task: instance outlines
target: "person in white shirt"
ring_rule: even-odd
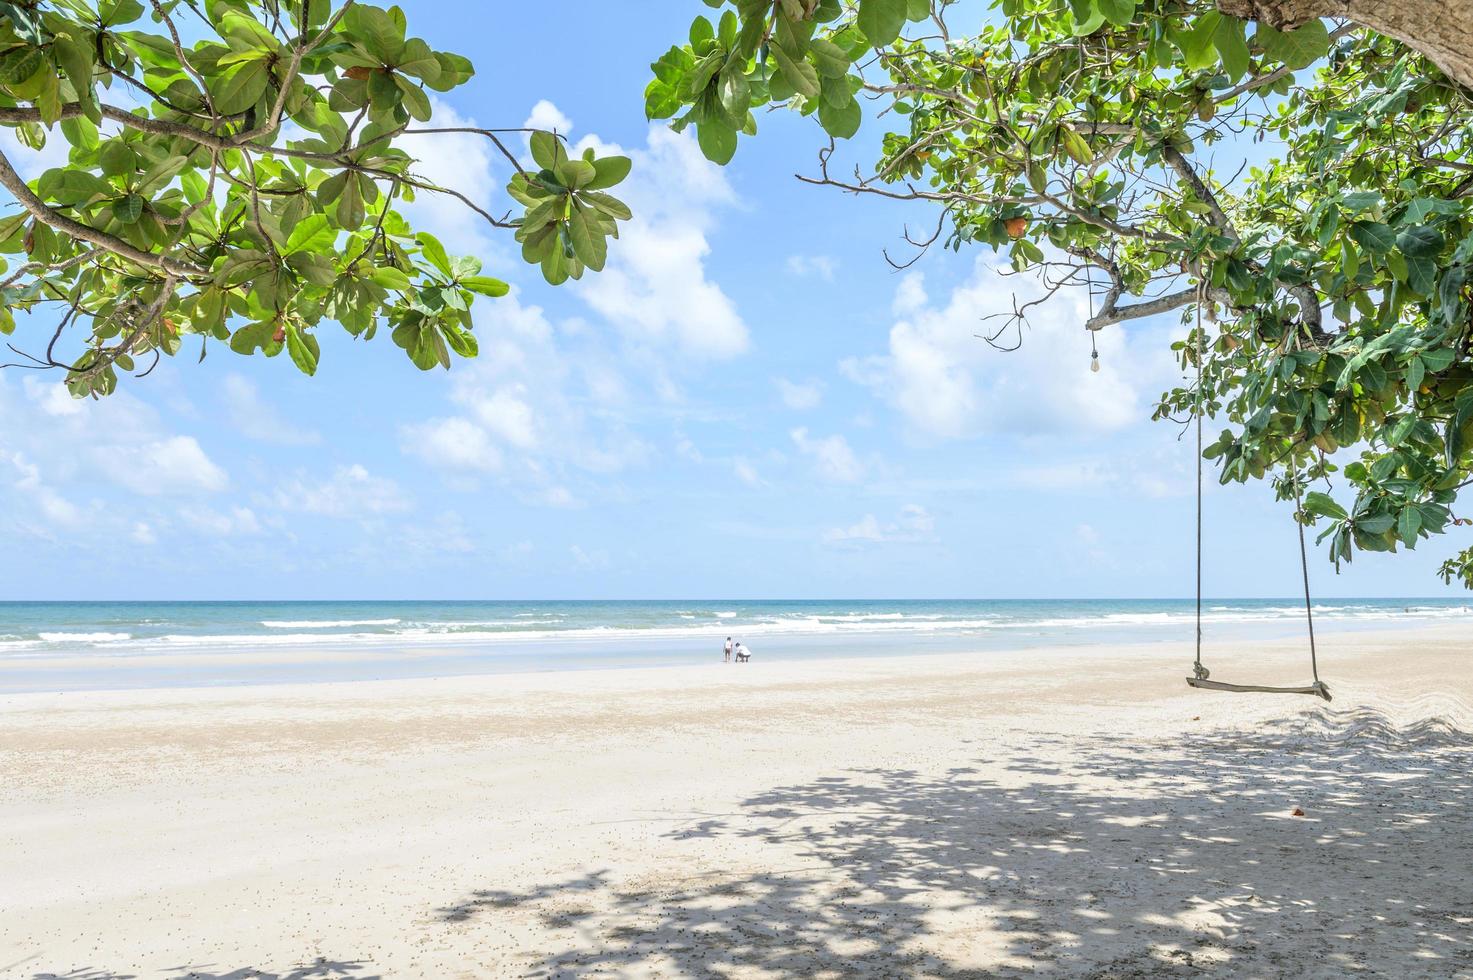
[[[733,646],[733,651],[737,662],[745,662],[749,661],[751,655],[749,649],[739,641]]]
[[[732,639],[729,635],[726,639],[724,646],[724,662],[730,662],[731,660],[733,649],[733,643]]]

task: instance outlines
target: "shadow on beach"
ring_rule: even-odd
[[[1473,977],[1473,734],[1439,717],[1403,726],[1382,711],[1318,709],[1252,732],[1195,733],[1172,742],[1119,737],[1032,739],[1033,753],[1008,750],[1003,779],[985,779],[977,769],[957,768],[937,777],[903,769],[853,770],[759,794],[720,820],[708,815],[670,831],[668,837],[711,845],[728,836],[782,847],[785,861],[802,867],[744,876],[724,872],[630,883],[608,870],[519,892],[485,889],[437,912],[449,929],[532,928],[544,947],[519,950],[518,974],[548,977],[654,975],[717,979],[735,974],[769,976],[991,977],[1037,973],[1110,977],[1210,973],[1263,976],[1342,976],[1351,973]]]
[[[364,961],[337,961],[320,958],[311,962],[295,966],[284,972],[270,972],[248,967],[224,969],[212,965],[182,966],[165,971],[166,980],[385,980],[379,974],[366,972],[372,967]],[[39,973],[33,975],[33,980],[141,980],[141,975],[88,968],[82,968],[63,973]]]

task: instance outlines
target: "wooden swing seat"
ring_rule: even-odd
[[[1322,698],[1329,703],[1332,698],[1327,686],[1319,681],[1306,686],[1278,686],[1237,684],[1194,677],[1186,677],[1186,682],[1193,688],[1242,693],[1265,693],[1315,695]]]

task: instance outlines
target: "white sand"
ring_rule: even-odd
[[[249,688],[0,697],[0,977],[77,979],[560,976],[777,977],[1161,976],[1473,976],[1473,680],[1467,636],[1448,628],[1326,637],[1322,659],[1337,700],[1193,693],[1181,683],[1189,655],[1162,647],[705,667]],[[1221,678],[1302,680],[1303,649],[1276,646],[1211,653]]]

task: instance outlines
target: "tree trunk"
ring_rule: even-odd
[[[1451,79],[1473,91],[1473,0],[1217,0],[1218,9],[1226,14],[1264,22],[1277,29],[1293,29],[1316,17],[1337,17],[1344,18],[1400,41],[1430,59]]]

